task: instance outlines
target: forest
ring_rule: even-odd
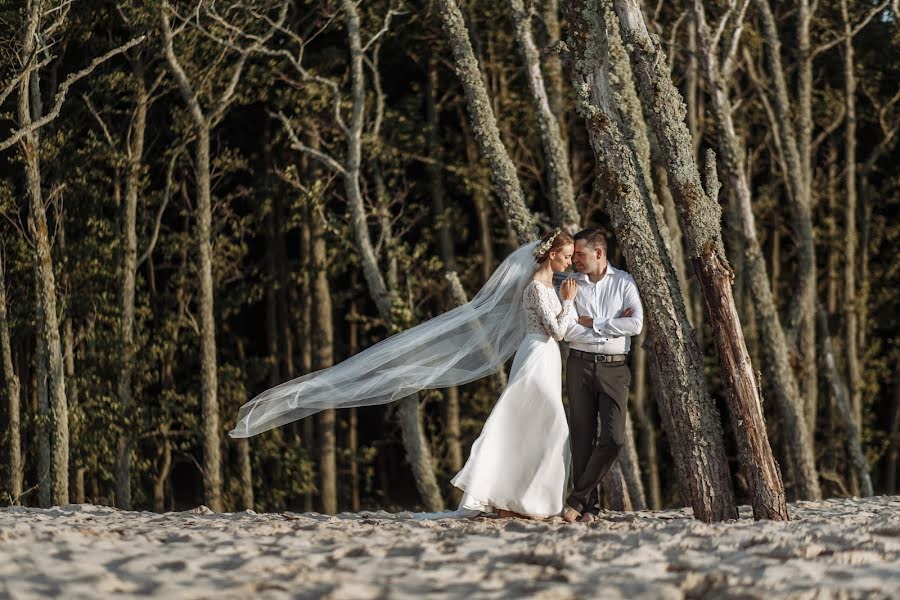
[[[897,0],[595,0],[94,0],[1,0],[0,13],[0,503],[41,507],[87,503],[161,512],[206,505],[214,511],[441,510],[459,501],[451,483],[505,383],[505,372],[456,388],[429,390],[383,406],[327,411],[247,439],[229,438],[241,404],[274,385],[335,364],[391,335],[468,301],[512,250],[552,228],[602,227],[611,233],[610,263],[635,275],[646,313],[644,333],[633,343],[626,446],[601,486],[603,506],[620,511],[688,506],[705,522],[735,518],[737,504],[750,504],[756,518],[787,519],[787,501],[897,493],[900,450],[900,272],[898,268],[900,37]]]

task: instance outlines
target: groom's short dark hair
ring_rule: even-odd
[[[598,228],[587,228],[578,232],[574,237],[574,241],[584,240],[589,247],[594,248],[601,247],[606,253],[608,245],[608,239],[605,231]]]

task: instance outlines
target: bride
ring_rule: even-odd
[[[327,409],[385,404],[424,389],[462,385],[496,372],[515,353],[509,381],[472,448],[469,461],[451,482],[465,492],[459,511],[503,511],[541,518],[561,513],[569,462],[568,431],[561,400],[561,361],[557,342],[576,317],[573,305],[576,289],[575,280],[566,280],[561,286],[562,304],[552,286],[552,274],[568,268],[575,247],[572,237],[558,228],[539,240],[522,246],[505,259],[471,301],[412,328],[388,338],[330,368],[308,374],[265,391],[241,407],[231,438],[246,438]]]
[[[573,303],[577,287],[574,279],[567,279],[561,284],[562,305],[552,285],[552,274],[569,268],[575,243],[567,233],[557,230],[547,236],[535,250],[536,266],[533,277],[524,287],[523,302],[527,332],[516,352],[508,384],[495,405],[471,451],[468,461],[451,483],[465,492],[459,509],[483,512],[498,511],[499,516],[520,515],[534,517],[553,517],[562,511],[570,461],[567,423],[561,396],[561,360],[558,341],[562,340],[569,325],[577,320]]]

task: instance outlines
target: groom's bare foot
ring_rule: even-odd
[[[581,522],[587,525],[592,524],[598,520],[596,516],[589,512],[585,512],[581,518]]]
[[[566,506],[563,512],[562,516],[565,521],[569,523],[573,523],[580,517],[580,513],[572,507]]]

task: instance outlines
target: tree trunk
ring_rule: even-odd
[[[23,489],[23,463],[21,450],[20,397],[20,383],[13,366],[7,310],[7,303],[3,257],[2,253],[4,249],[0,246],[0,360],[2,360],[3,375],[6,383],[8,424],[7,433],[9,440],[8,465],[8,476],[10,501],[12,505],[20,505]]]
[[[360,509],[359,462],[358,449],[358,416],[357,407],[349,408],[348,421],[348,445],[350,465],[349,464],[351,491],[351,510],[357,513]],[[349,338],[349,356],[353,356],[359,352],[359,320],[357,303],[353,300],[350,307]]]
[[[506,213],[509,224],[515,233],[520,245],[535,240],[536,232],[532,216],[526,206],[515,168],[501,139],[496,120],[467,31],[462,15],[455,0],[437,0],[443,29],[448,38],[453,55],[456,72],[462,83],[466,98],[468,111],[478,145],[485,160],[489,166],[496,193],[499,197]]]
[[[491,199],[486,186],[482,184],[482,175],[483,169],[478,158],[477,145],[472,135],[470,126],[460,110],[460,124],[465,143],[466,159],[472,173],[470,177],[470,189],[477,219],[482,272],[482,281],[486,282],[490,277],[495,267],[495,260],[493,246],[493,236],[490,223],[490,207]]]
[[[709,323],[716,343],[742,469],[748,481],[754,515],[758,519],[788,520],[783,484],[768,441],[755,374],[751,365],[732,292],[732,272],[725,255],[720,229],[721,209],[718,203],[719,182],[716,175],[714,155],[708,151],[704,186],[693,156],[691,136],[684,122],[684,106],[668,72],[666,59],[659,45],[650,38],[639,6],[635,0],[615,0],[614,4],[648,119],[655,131],[663,131],[667,134],[658,137],[667,168],[670,186],[681,219],[689,256],[703,291]]]
[[[840,282],[839,265],[842,236],[839,232],[837,215],[838,207],[838,153],[836,144],[832,138],[828,146],[827,163],[827,183],[828,215],[826,220],[828,231],[827,264],[828,282],[826,307],[829,317],[835,317],[838,310],[838,305]]]
[[[820,304],[817,311],[817,317],[820,335],[822,339],[829,380],[844,427],[848,448],[848,452],[855,474],[859,481],[862,495],[868,497],[874,494],[867,461],[861,445],[860,428],[854,418],[847,388],[841,379],[837,367],[825,312]]]
[[[780,53],[780,40],[775,19],[767,0],[755,0],[761,16],[761,32],[765,43],[767,60],[773,85],[774,109],[788,184],[793,226],[797,243],[796,264],[796,280],[799,287],[795,296],[796,300],[790,304],[787,324],[793,339],[795,331],[800,361],[800,390],[804,400],[804,410],[809,411],[815,406],[817,390],[816,345],[815,341],[816,265],[809,187],[805,179],[803,161],[807,159],[807,151],[800,152],[798,138],[793,125],[793,112],[787,89],[785,70],[782,65]],[[811,101],[808,97],[799,99],[801,113],[805,111],[804,106]]]
[[[314,369],[319,370],[331,367],[334,363],[333,347],[334,341],[331,290],[328,279],[328,258],[326,250],[325,225],[321,207],[315,206],[311,210],[313,301],[312,336],[315,341],[313,348]],[[317,416],[319,439],[319,462],[321,509],[325,514],[335,514],[337,510],[337,467],[336,462],[335,413],[333,409],[321,411]]]
[[[648,194],[642,189],[640,167],[634,163],[634,150],[628,146],[617,107],[619,103],[608,77],[611,68],[604,16],[598,8],[585,2],[570,2],[566,12],[570,30],[570,48],[573,52],[573,78],[580,113],[585,118],[601,181],[609,196],[608,208],[618,240],[643,296],[660,379],[660,410],[667,428],[675,457],[676,473],[681,491],[693,507],[695,517],[707,522],[736,518],[737,514],[718,413],[707,391],[702,371],[702,358],[688,322],[676,275],[660,233],[660,228]]]
[[[312,300],[313,296],[311,272],[312,268],[312,249],[310,221],[310,214],[307,210],[300,227],[301,263],[300,279],[301,307],[301,313],[298,325],[298,340],[300,340],[300,365],[301,373],[305,375],[313,371],[312,325]],[[310,457],[315,455],[315,441],[314,419],[302,419],[302,441]],[[305,512],[312,512],[314,508],[312,491],[304,492],[303,503]]]
[[[641,469],[636,447],[636,441],[630,410],[626,417],[626,443],[617,460],[624,479],[633,510],[647,510],[646,496],[641,478]]]
[[[361,266],[370,294],[382,319],[390,328],[392,324],[392,311],[396,297],[395,292],[387,286],[381,272],[368,229],[367,216],[360,187],[360,170],[365,104],[365,85],[363,67],[363,55],[359,20],[356,5],[352,0],[343,0],[342,6],[346,16],[346,25],[351,56],[352,107],[347,136],[347,150],[343,173],[344,186],[351,214],[350,224],[360,256]],[[444,506],[434,474],[432,458],[421,427],[421,417],[416,395],[400,401],[401,424],[405,446],[419,492],[428,510],[440,510]],[[417,416],[413,418],[410,414],[413,408]]]
[[[631,412],[634,416],[639,434],[639,455],[642,466],[641,472],[644,476],[645,486],[649,493],[649,509],[658,510],[662,507],[659,467],[656,446],[656,434],[649,412],[650,406],[647,400],[647,352],[643,349],[647,333],[643,333],[632,341],[632,369],[634,374],[632,395]]]
[[[805,424],[803,404],[790,366],[786,342],[765,269],[765,265],[756,235],[755,223],[751,205],[749,185],[743,168],[744,152],[735,132],[729,95],[720,72],[715,51],[710,45],[709,35],[702,4],[694,1],[694,16],[698,23],[698,35],[704,72],[709,85],[711,99],[718,135],[718,145],[729,190],[738,199],[744,236],[745,266],[750,282],[750,291],[755,300],[768,380],[774,391],[781,414],[792,463],[796,467],[798,496],[804,499],[817,499],[821,497],[815,466],[812,439]],[[737,432],[745,429],[741,427],[735,427]],[[760,434],[766,436],[764,427]]]
[[[277,275],[276,252],[275,248],[276,240],[276,221],[274,205],[274,200],[270,197],[271,204],[265,218],[266,230],[265,273],[265,335],[267,354],[269,362],[269,387],[275,387],[286,380],[281,374],[281,359],[279,351],[278,318],[278,303],[276,285]]]
[[[38,438],[38,490],[39,506],[46,509],[52,505],[51,473],[52,467],[50,437],[50,417],[48,391],[47,353],[46,345],[42,342],[43,318],[39,310],[36,320],[35,359],[35,392],[37,399],[36,433]],[[40,307],[40,295],[36,286],[36,302]]]
[[[882,491],[886,494],[891,495],[895,494],[897,490],[897,482],[898,460],[900,460],[900,354],[896,354],[894,362],[895,366],[894,371],[892,402],[889,414],[890,429],[889,444],[885,462],[885,483]]]
[[[57,307],[57,291],[52,261],[50,239],[42,191],[38,131],[33,131],[23,136],[20,142],[25,171],[30,210],[29,228],[33,237],[36,262],[36,287],[38,295],[38,309],[41,315],[38,343],[45,355],[49,381],[47,389],[50,419],[51,453],[51,482],[52,502],[57,505],[68,504],[68,485],[69,439],[68,412]],[[33,119],[41,117],[40,94],[37,69],[19,83],[18,110],[19,127],[25,128],[31,125]],[[41,3],[33,0],[28,8],[28,15],[23,35],[22,56],[30,57],[35,50],[35,41],[41,37],[40,31]]]
[[[855,101],[856,87],[852,28],[846,0],[841,0],[841,9],[846,39],[844,43],[845,121],[845,162],[844,241],[842,245],[845,260],[843,276],[844,286],[843,310],[846,327],[845,346],[847,381],[854,420],[861,428],[863,423],[862,393],[858,339],[859,329],[856,283],[858,238],[856,217],[857,211],[856,118],[856,105]]]
[[[210,509],[216,512],[223,511],[222,494],[220,423],[217,393],[218,383],[217,377],[216,336],[214,309],[214,284],[212,268],[212,212],[210,150],[210,131],[212,126],[174,52],[173,35],[168,22],[167,5],[160,8],[166,58],[183,99],[188,107],[195,131],[196,220],[195,242],[198,248],[197,264],[199,284],[201,398],[202,415],[203,463],[203,478],[205,502]]]
[[[540,56],[531,32],[532,3],[528,2],[527,9],[524,0],[509,0],[518,48],[525,66],[527,78],[539,126],[539,131],[545,160],[549,187],[549,198],[553,220],[565,230],[573,234],[580,228],[580,217],[575,205],[573,186],[569,171],[569,162],[568,153],[560,132],[559,123],[551,108],[541,69]]]
[[[117,445],[116,466],[116,498],[118,507],[127,510],[131,510],[131,471],[133,399],[132,378],[133,370],[137,245],[136,224],[137,204],[140,185],[149,96],[145,88],[143,68],[139,62],[133,62],[134,80],[137,85],[137,92],[127,155],[127,169],[122,228],[122,280],[120,292],[120,320],[119,341],[121,345],[120,365],[117,382],[121,430]]]
[[[431,190],[432,206],[438,237],[440,256],[446,270],[455,271],[456,263],[449,221],[450,216],[445,210],[445,193],[440,166],[442,162],[441,141],[438,113],[436,105],[437,72],[434,60],[429,60],[429,73],[426,89],[426,109],[428,154],[431,161],[428,166],[428,172]],[[462,451],[460,443],[460,433],[459,390],[455,385],[442,391],[444,399],[446,422],[445,432],[447,444],[447,456],[450,470],[456,472],[462,468]]]
[[[624,476],[619,462],[615,462],[603,478],[601,483],[602,489],[605,493],[607,501],[611,510],[618,511],[630,511],[634,510]]]
[[[154,511],[158,513],[164,512],[165,508],[165,484],[171,471],[172,461],[171,442],[168,435],[168,428],[164,426],[161,431],[162,435],[161,444],[158,449],[158,458],[162,461],[157,470],[153,485],[153,501]]]
[[[561,59],[558,54],[547,51],[543,66],[547,87],[550,110],[560,124],[560,133],[564,143],[567,138],[564,97],[564,78]],[[560,41],[559,4],[558,0],[546,0],[541,3],[541,15],[546,31],[547,43],[554,44]]]

